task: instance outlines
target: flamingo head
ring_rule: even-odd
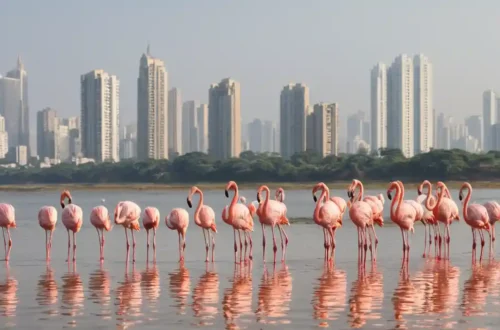
[[[118,221],[119,216],[123,207],[122,203],[124,202],[119,202],[116,206],[114,212],[114,220],[115,224],[118,224],[122,222]]]
[[[261,197],[260,195],[262,191],[266,190],[268,195],[269,193],[269,189],[266,185],[262,185],[258,188],[257,193],[257,200],[259,204],[261,201]],[[266,197],[267,198],[270,196]]]
[[[229,195],[229,190],[237,190],[237,185],[235,181],[229,181],[226,186],[225,189],[225,195],[228,199]]]
[[[72,198],[70,193],[69,190],[65,190],[61,193],[60,198],[60,204],[63,209],[64,209],[65,205],[65,199],[67,198],[68,200],[68,204],[71,204],[72,202]]]
[[[325,189],[326,186],[327,185],[322,182],[319,182],[313,187],[312,192],[314,202],[317,202],[316,192],[321,189]]]
[[[387,196],[389,200],[392,200],[392,196],[391,194],[394,189],[401,188],[398,181],[394,181],[392,182],[391,182],[387,191]]]

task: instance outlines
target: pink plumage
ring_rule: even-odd
[[[51,206],[44,206],[39,210],[38,217],[39,225],[44,229],[46,236],[46,261],[50,261],[50,256],[52,244],[53,231],[54,231],[57,221],[57,211],[55,207]]]
[[[190,208],[193,207],[192,199],[195,193],[199,195],[199,201],[193,216],[196,225],[202,228],[204,238],[205,242],[206,256],[205,262],[210,261],[208,257],[210,244],[212,244],[212,263],[214,260],[215,238],[212,232],[217,233],[216,225],[215,220],[215,213],[213,209],[209,206],[204,204],[204,195],[201,189],[193,185],[189,191],[187,199],[187,203]]]
[[[171,210],[168,216],[165,217],[165,223],[168,228],[172,230],[176,230],[178,232],[179,240],[179,254],[180,258],[179,261],[184,261],[185,239],[186,234],[189,223],[189,213],[185,209],[181,208],[175,208]]]
[[[16,228],[15,215],[15,211],[14,207],[10,204],[4,203],[0,203],[0,227],[2,227],[2,231],[4,240],[4,243],[6,241],[5,234],[5,230],[7,231],[8,241],[8,247],[4,245],[5,251],[5,260],[8,261],[10,257],[10,254],[12,246],[12,241],[10,233],[10,228]]]
[[[100,248],[100,260],[103,261],[104,259],[104,246],[105,242],[104,231],[110,231],[112,227],[109,215],[108,209],[104,206],[101,205],[93,208],[90,214],[90,221],[92,225],[96,228],[98,235],[99,244]]]
[[[129,254],[130,244],[128,238],[127,229],[130,229],[132,238],[132,262],[135,263],[135,246],[136,244],[134,231],[140,231],[139,220],[141,213],[141,208],[135,203],[131,201],[121,201],[116,205],[114,213],[114,220],[115,224],[123,225],[125,231],[126,245],[126,262],[128,263],[129,258]]]
[[[142,219],[143,225],[146,231],[147,241],[147,262],[149,262],[149,248],[150,246],[149,241],[150,241],[149,236],[149,231],[153,229],[153,262],[156,262],[156,231],[159,225],[160,219],[160,214],[159,210],[155,207],[150,207],[144,208],[144,214]]]
[[[61,194],[60,199],[60,204],[63,209],[62,214],[62,222],[67,230],[68,236],[68,250],[67,263],[70,259],[70,249],[71,245],[70,234],[69,232],[71,231],[73,235],[73,262],[77,261],[76,260],[76,233],[79,232],[83,222],[83,214],[82,209],[78,206],[72,203],[72,196],[68,190],[64,190]],[[68,205],[64,204],[66,199],[68,199]]]

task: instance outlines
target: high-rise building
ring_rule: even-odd
[[[72,156],[70,150],[70,131],[68,126],[66,125],[59,125],[58,127],[57,142],[58,158],[63,162],[70,161]]]
[[[476,115],[472,116],[469,116],[465,121],[466,127],[467,125],[469,135],[474,138],[478,141],[478,148],[482,150],[483,128],[483,123],[482,116]]]
[[[6,130],[9,136],[8,141],[10,147],[15,147],[19,145],[23,145],[29,147],[29,114],[28,91],[28,82],[27,73],[20,58],[18,58],[17,67],[7,73],[5,77],[0,76],[0,114],[5,118]]]
[[[137,155],[139,160],[154,159],[168,159],[168,92],[168,78],[164,63],[162,60],[150,56],[149,45],[146,54],[143,54],[140,60],[138,83],[138,104],[137,109],[138,113],[137,138]]]
[[[198,147],[198,151],[205,153],[209,152],[208,151],[208,104],[201,104],[197,109],[197,116],[196,114],[197,119]]]
[[[5,129],[5,118],[2,116],[0,116],[0,159],[4,159],[6,157],[9,150],[8,141],[8,134]]]
[[[176,88],[172,88],[168,93],[168,135],[169,155],[182,154],[182,147],[181,143],[182,131],[182,106],[181,93],[180,89]]]
[[[414,154],[414,86],[413,63],[412,58],[405,54],[396,57],[387,74],[388,88],[388,95],[387,138],[388,148],[400,149],[405,157],[412,157]]]
[[[241,131],[240,84],[230,78],[226,78],[217,84],[212,84],[209,90],[208,123],[209,127],[209,148],[208,152],[216,159],[220,160],[235,157],[239,157],[242,148]]]
[[[298,83],[299,84],[291,84],[284,86],[280,96],[280,147],[281,153],[284,158],[289,158],[296,153],[305,151],[307,146],[307,124],[306,119],[308,114],[311,112],[309,100],[309,89],[306,85]]]
[[[453,125],[453,119],[444,115],[443,113],[440,113],[437,118],[437,143],[436,147],[439,149],[443,149],[447,150],[452,148],[452,141],[453,129],[451,128]]]
[[[355,153],[358,151],[354,142],[355,139],[361,139],[370,133],[365,131],[366,128],[365,123],[365,113],[362,111],[358,111],[358,112],[347,117],[347,140],[349,147],[347,150],[348,153]]]
[[[49,108],[45,108],[37,113],[37,152],[40,159],[48,158],[51,159],[59,159],[58,148],[58,127],[59,125],[56,110]]]
[[[276,148],[276,140],[279,140],[279,136],[277,134],[276,124],[274,122],[270,121],[263,121],[262,124],[262,152],[279,152]]]
[[[182,110],[182,148],[184,151],[186,153],[199,151],[198,144],[198,134],[197,123],[198,125],[197,114],[198,106],[196,101],[187,101],[183,103]]]
[[[263,152],[263,124],[261,120],[256,118],[251,122],[248,125],[248,137],[249,147],[251,151],[259,153]]]
[[[110,75],[102,70],[95,70],[81,76],[81,140],[82,152],[85,157],[94,159],[98,162],[107,161],[119,161],[119,81],[116,76]]]
[[[136,158],[137,154],[137,147],[136,143],[137,139],[137,124],[130,124],[122,127],[120,134],[120,159],[127,159]]]
[[[19,145],[15,147],[15,149],[16,163],[21,166],[26,166],[28,163],[28,150],[27,146],[23,145]]]
[[[492,126],[497,123],[498,119],[497,108],[497,97],[494,91],[488,90],[483,93],[483,151],[487,152],[488,151],[493,149]]]
[[[414,70],[414,130],[415,134],[414,139],[414,152],[417,153],[428,152],[433,148],[434,136],[433,120],[434,116],[433,99],[433,74],[432,65],[427,57],[421,54],[414,56],[413,60]]]
[[[387,70],[386,65],[382,63],[378,63],[371,71],[371,149],[375,151],[387,147],[387,103],[388,99],[387,90]]]
[[[307,141],[308,148],[318,153],[324,157],[331,154],[338,155],[338,104],[334,103],[329,104],[325,103],[314,104],[313,112],[307,116]]]

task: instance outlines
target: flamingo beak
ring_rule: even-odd
[[[314,202],[317,202],[317,199],[316,195],[313,195],[313,198]]]
[[[260,195],[261,194],[257,193],[257,200],[260,205],[261,198],[260,200]]]
[[[70,198],[68,198],[68,203],[71,204],[72,203],[72,199]]]
[[[187,206],[188,204],[189,208],[192,208],[192,204],[190,199],[188,197],[187,199]]]
[[[65,208],[65,206],[64,202],[61,202],[60,204],[63,209]]]
[[[461,202],[463,198],[462,194],[459,194],[459,199]]]
[[[422,191],[420,189],[419,187],[417,191],[418,195],[421,195],[422,193]]]
[[[388,199],[391,200],[392,200],[392,197],[389,191],[387,194]]]
[[[228,197],[229,197],[229,194],[226,188],[225,192],[225,196]]]

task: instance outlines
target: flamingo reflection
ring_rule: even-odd
[[[126,328],[135,324],[138,322],[138,317],[142,316],[141,311],[142,302],[141,285],[141,277],[135,268],[135,264],[132,265],[132,271],[130,272],[126,263],[124,279],[116,289],[116,293],[115,306],[117,306],[116,314],[118,323],[121,328]]]
[[[16,310],[18,302],[17,294],[18,286],[18,282],[10,273],[10,268],[8,264],[6,264],[6,277],[4,281],[0,283],[0,315],[8,317],[16,316]]]
[[[47,266],[45,272],[41,274],[38,281],[37,290],[37,295],[36,299],[40,307],[41,306],[46,306],[50,309],[41,312],[50,316],[56,315],[58,314],[58,310],[55,304],[57,303],[58,299],[58,291],[57,282],[55,281],[53,269],[48,265]]]
[[[358,278],[352,283],[351,292],[351,296],[349,299],[349,323],[352,328],[359,328],[365,326],[367,320],[377,320],[381,318],[381,313],[380,313],[384,296],[383,285],[383,277],[382,273],[378,272],[373,264],[370,273],[367,275],[363,267],[358,269]]]
[[[318,284],[314,289],[313,302],[313,318],[320,321],[319,326],[322,327],[329,327],[328,320],[336,320],[345,309],[347,293],[347,283],[346,274],[343,270],[335,269],[333,265],[325,264],[322,275],[317,280]]]
[[[243,325],[239,322],[236,322],[240,317],[252,314],[252,280],[251,275],[252,267],[252,263],[246,264],[236,264],[235,267],[231,287],[225,290],[222,305],[223,303],[223,315],[226,322],[226,329],[239,329]]]
[[[461,308],[464,316],[481,316],[489,314],[486,308],[486,300],[489,293],[494,293],[498,294],[498,268],[499,264],[497,262],[491,261],[486,266],[479,264],[472,265],[472,272],[470,278],[464,282],[464,287]]]
[[[207,267],[212,267],[207,264],[206,272],[202,275],[193,291],[192,299],[193,299],[192,307],[194,314],[194,316],[200,319],[199,326],[213,326],[213,320],[218,313],[218,309],[217,305],[219,301],[219,281],[218,274],[213,271],[209,271]]]
[[[174,300],[176,304],[174,305],[178,310],[177,314],[182,315],[186,313],[186,309],[188,297],[190,292],[190,288],[191,284],[188,269],[184,266],[184,262],[180,261],[180,266],[178,270],[169,274],[170,280],[169,287],[171,296]]]
[[[426,302],[423,308],[423,313],[429,313],[440,314],[440,319],[447,319],[452,318],[458,304],[459,294],[459,282],[460,272],[459,268],[451,265],[449,261],[440,262],[435,260],[434,259],[426,269],[423,276],[431,280],[432,286],[426,285]]]
[[[287,316],[290,309],[290,305],[292,289],[292,278],[286,265],[282,264],[280,271],[276,274],[273,267],[273,272],[270,277],[266,267],[264,267],[264,271],[259,288],[258,299],[258,307],[256,313],[258,322],[272,324],[289,324],[290,320],[283,318]],[[267,320],[264,317],[273,318],[281,318],[279,322]]]
[[[95,315],[103,318],[104,319],[110,319],[111,317],[110,302],[111,304],[110,284],[110,280],[109,273],[103,268],[103,264],[101,262],[101,266],[96,270],[90,274],[89,282],[88,287],[90,294],[90,300],[97,304],[101,306],[98,311]]]
[[[143,292],[145,296],[149,302],[149,312],[159,312],[156,308],[156,304],[160,296],[160,275],[155,263],[154,262],[151,268],[148,263],[145,270],[141,274],[141,284]]]
[[[68,263],[68,272],[62,276],[62,299],[61,314],[67,316],[75,317],[83,314],[82,310],[84,305],[84,290],[83,283],[80,276],[76,270],[76,263]],[[76,325],[76,320],[70,321],[70,325]]]

